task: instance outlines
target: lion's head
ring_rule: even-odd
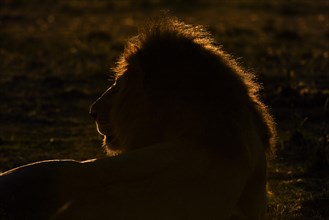
[[[114,83],[92,106],[91,113],[96,119],[99,133],[103,134],[110,150],[130,150],[147,146],[161,141],[182,138],[186,138],[204,143],[219,148],[228,153],[238,152],[241,147],[261,142],[265,149],[270,149],[274,146],[275,131],[272,119],[266,107],[260,100],[258,96],[259,85],[254,81],[253,75],[245,71],[227,54],[218,46],[210,35],[203,27],[190,25],[184,23],[175,18],[159,18],[140,29],[139,34],[128,42],[114,70]]]

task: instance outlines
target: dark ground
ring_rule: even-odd
[[[0,8],[0,103],[0,172],[29,162],[54,158],[63,158],[86,159],[103,155],[100,139],[95,130],[94,124],[88,113],[89,106],[108,86],[107,78],[108,68],[116,59],[128,37],[136,34],[138,24],[150,16],[158,14],[161,9],[170,9],[173,14],[188,22],[206,25],[221,43],[226,51],[234,55],[244,66],[257,74],[260,82],[264,84],[263,99],[270,106],[278,124],[279,140],[276,159],[272,163],[269,174],[269,188],[272,193],[269,208],[269,219],[329,219],[329,62],[329,0],[281,0],[271,1],[243,0],[223,1],[207,0],[120,0],[67,1],[61,0],[1,0]]]

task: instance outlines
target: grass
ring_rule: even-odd
[[[169,9],[176,15],[189,22],[206,25],[222,45],[224,49],[235,56],[244,66],[257,74],[260,82],[264,85],[263,97],[266,103],[270,106],[278,124],[279,138],[277,157],[271,164],[269,171],[269,187],[270,193],[268,219],[328,219],[329,195],[329,73],[329,18],[327,14],[329,3],[325,0],[311,1],[307,0],[275,1],[240,0],[218,2],[214,0],[170,0],[124,0],[120,1],[108,0],[80,1],[48,0],[5,0],[0,3],[0,100],[0,172],[33,161],[55,158],[87,159],[102,155],[101,143],[92,120],[88,115],[88,107],[108,85],[106,80],[109,65],[115,61],[128,37],[136,34],[138,24],[150,16],[158,14],[161,9]]]

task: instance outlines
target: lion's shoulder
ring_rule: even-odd
[[[252,171],[248,165],[248,155],[238,155],[228,159],[220,155],[214,148],[190,141],[169,141],[151,146],[128,152],[118,156],[95,161],[89,165],[99,171],[106,170],[108,175],[102,177],[103,186],[96,201],[92,205],[86,197],[71,205],[62,215],[66,217],[79,215],[80,207],[87,206],[95,216],[102,216],[110,211],[112,218],[133,219],[137,216],[146,219],[168,219],[198,219],[211,218],[215,216],[219,219],[227,219],[231,214],[231,210],[237,208],[236,204],[244,190]],[[256,189],[255,193],[259,193]],[[123,212],[122,207],[125,207]]]
[[[32,187],[30,188],[36,187],[37,183],[42,182],[44,183],[51,182],[55,179],[61,178],[62,174],[64,179],[65,173],[75,170],[79,170],[81,163],[73,160],[49,160],[45,161],[41,161],[24,165],[10,170],[0,174],[0,188],[6,187],[7,189],[11,188],[22,187]]]

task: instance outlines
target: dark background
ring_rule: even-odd
[[[265,88],[262,92],[263,100],[270,106],[278,124],[279,140],[276,159],[272,162],[269,172],[269,189],[271,193],[269,204],[269,219],[329,219],[329,133],[329,75],[328,70],[329,50],[329,0],[323,0],[193,0],[82,0],[78,1],[54,0],[1,0],[0,7],[0,172],[17,166],[35,161],[56,158],[71,158],[80,160],[102,156],[101,140],[96,131],[93,120],[88,115],[88,107],[109,85],[107,74],[111,65],[115,62],[127,39],[137,33],[137,25],[165,9],[187,22],[206,25],[227,52],[231,53],[244,66],[255,73]]]

